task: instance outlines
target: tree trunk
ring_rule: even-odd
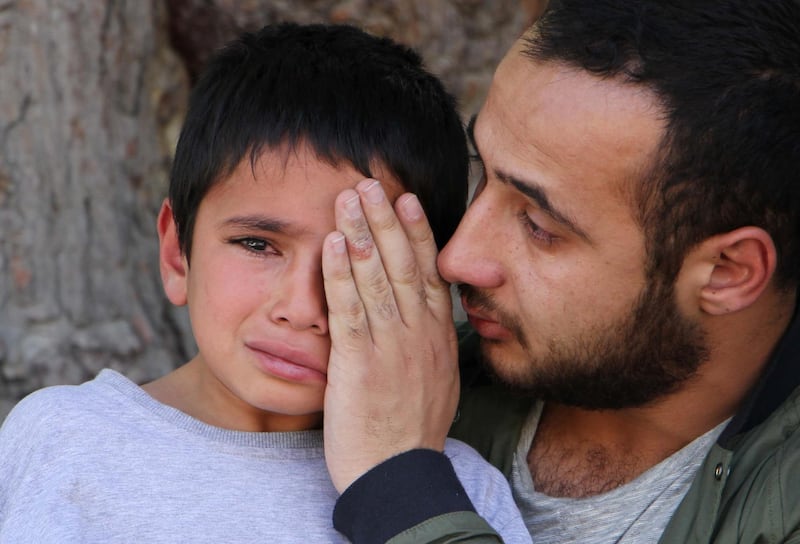
[[[188,83],[181,64],[168,45],[165,10],[160,1],[69,0],[0,1],[0,254],[0,420],[15,401],[35,388],[56,383],[79,383],[93,376],[103,367],[119,368],[137,382],[151,378],[187,358],[186,317],[170,308],[163,296],[158,273],[155,214],[166,189],[170,154],[182,117]]]
[[[166,191],[170,159],[182,119],[190,83],[212,51],[243,30],[253,30],[275,21],[352,23],[414,46],[459,100],[466,119],[480,107],[496,63],[538,10],[541,0],[253,0],[246,2],[229,0],[0,0],[0,421],[19,398],[42,386],[85,382],[106,366],[117,369],[139,384],[163,374],[193,356],[194,347],[185,310],[173,308],[163,297],[159,276],[155,216]]]

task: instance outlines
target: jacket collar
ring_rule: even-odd
[[[745,399],[739,410],[719,437],[718,444],[730,450],[737,436],[750,430],[760,424],[780,406],[794,390],[800,386],[800,313],[797,306],[793,319],[773,352],[761,377]]]

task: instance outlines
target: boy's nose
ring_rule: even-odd
[[[322,273],[319,267],[298,266],[288,272],[287,276],[278,289],[277,298],[270,311],[270,317],[274,322],[288,325],[295,330],[306,330],[310,329],[319,334],[328,334],[327,307],[324,293]]]

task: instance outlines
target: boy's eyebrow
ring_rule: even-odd
[[[220,224],[224,227],[234,227],[249,230],[253,230],[278,233],[285,233],[289,226],[287,222],[266,216],[260,215],[248,215],[246,216],[235,216],[227,219]]]
[[[511,185],[532,200],[546,213],[559,223],[563,225],[568,229],[587,242],[591,244],[592,241],[588,234],[581,228],[566,213],[562,212],[555,208],[547,197],[545,190],[537,183],[520,179],[497,169],[493,169],[494,175],[502,182]],[[472,146],[477,156],[480,157],[480,153],[474,135],[474,129],[476,122],[477,114],[473,114],[470,119],[466,128],[467,135]]]

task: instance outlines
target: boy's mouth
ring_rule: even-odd
[[[246,343],[247,348],[255,355],[257,367],[264,372],[285,380],[299,382],[326,382],[326,375],[327,361],[320,361],[307,352],[279,342],[269,342],[256,341]]]

